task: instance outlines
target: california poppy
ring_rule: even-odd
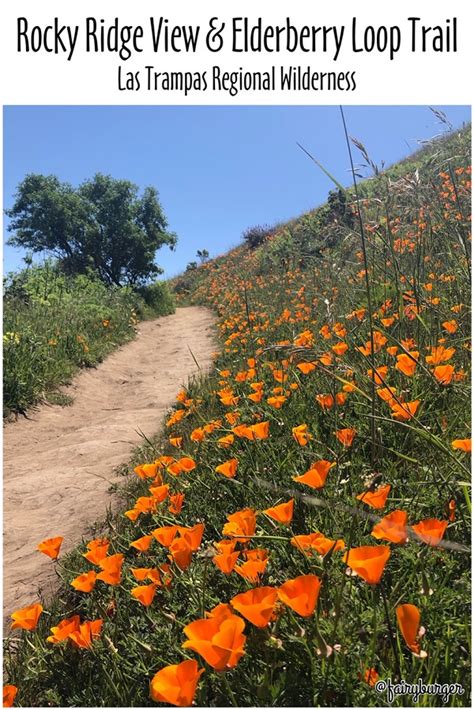
[[[344,549],[345,544],[343,539],[334,540],[326,537],[321,533],[317,531],[306,535],[298,535],[291,538],[291,544],[304,553],[311,553],[312,549],[322,556],[326,555],[331,550],[336,551]]]
[[[317,366],[315,362],[302,362],[297,364],[297,368],[305,375],[306,375],[315,370]]]
[[[130,547],[134,548],[140,552],[144,552],[148,550],[153,540],[153,535],[147,535],[142,537],[130,543]]]
[[[453,378],[455,372],[453,366],[449,364],[444,364],[442,365],[438,365],[433,369],[433,374],[436,380],[442,385],[449,385]]]
[[[185,497],[185,493],[177,493],[169,496],[169,504],[168,509],[171,514],[177,515],[181,512]]]
[[[458,439],[451,441],[451,445],[453,449],[457,449],[467,453],[471,453],[472,447],[471,438],[464,439]]]
[[[37,549],[44,554],[48,556],[52,559],[57,559],[61,545],[64,539],[63,537],[60,536],[56,537],[43,540],[38,546]]]
[[[225,574],[229,575],[233,571],[240,553],[239,551],[235,552],[223,552],[214,556],[213,559],[213,563]]]
[[[51,636],[47,637],[47,641],[51,643],[59,643],[68,639],[70,634],[75,631],[79,630],[80,624],[80,615],[73,615],[75,616],[64,619],[56,626],[51,628]]]
[[[249,582],[255,584],[259,584],[261,576],[265,573],[268,560],[266,559],[249,559],[239,565],[235,565],[234,571]]]
[[[134,468],[134,472],[142,479],[149,478],[154,478],[157,474],[160,467],[157,462],[150,464],[142,464]]]
[[[204,527],[204,523],[199,523],[191,527],[177,526],[178,531],[180,535],[184,538],[192,551],[196,551],[200,546],[205,526]]]
[[[420,650],[420,645],[417,639],[419,637],[420,625],[420,613],[417,607],[412,604],[402,604],[396,608],[396,612],[398,625],[404,639],[408,647],[415,655],[423,658],[427,656],[426,652]]]
[[[254,535],[256,526],[256,520],[255,511],[250,508],[246,508],[226,516],[228,521],[223,527],[222,534],[228,536],[238,538],[242,542],[247,542]]]
[[[363,675],[363,680],[371,687],[373,687],[376,683],[379,678],[379,674],[375,668],[371,667],[371,668],[366,669]]]
[[[205,619],[199,619],[185,626],[183,630],[188,640],[182,644],[183,648],[190,648],[203,657],[205,661],[216,670],[221,671],[235,667],[244,653],[246,638],[243,632],[246,623],[235,614],[224,613],[211,616]]]
[[[88,552],[83,553],[83,557],[93,564],[98,565],[100,561],[104,559],[107,555],[108,550],[110,542],[105,538],[100,538],[91,541],[87,544],[87,548]]]
[[[192,550],[187,540],[182,537],[175,538],[169,546],[170,556],[169,556],[181,570],[185,570],[190,565],[192,557]]]
[[[274,609],[277,596],[277,589],[268,586],[266,587],[257,587],[235,596],[230,600],[230,604],[249,621],[256,626],[262,628],[268,625],[274,613]]]
[[[196,660],[186,660],[178,664],[166,666],[155,674],[150,683],[150,697],[156,702],[160,702],[170,705],[181,707],[191,706],[193,701],[200,675],[204,672],[204,669],[199,669]]]
[[[331,409],[334,405],[334,397],[330,394],[317,394],[315,398],[318,403],[323,410]]]
[[[361,577],[370,584],[377,584],[380,580],[387,562],[390,556],[390,547],[383,545],[378,546],[364,546],[353,548],[343,555],[343,560],[357,575]]]
[[[233,458],[219,465],[215,469],[215,471],[223,475],[228,478],[234,478],[237,471],[238,459]]]
[[[412,526],[412,529],[415,533],[422,541],[431,546],[437,546],[443,537],[447,527],[448,523],[447,521],[443,521],[436,519],[427,519],[421,521],[415,525]]]
[[[405,421],[409,420],[414,417],[420,404],[420,400],[415,400],[410,402],[394,403],[390,405],[392,410],[392,417],[401,421]]]
[[[306,424],[302,424],[292,428],[292,433],[293,437],[297,443],[301,446],[306,446],[313,437],[308,431],[308,427]]]
[[[356,496],[356,499],[360,500],[372,507],[376,509],[380,509],[384,507],[391,488],[391,484],[385,484],[387,485],[380,486],[374,491],[368,490]]]
[[[150,584],[134,587],[131,591],[132,596],[138,600],[142,605],[146,607],[150,606],[155,596],[156,592],[156,584]]]
[[[294,507],[294,499],[290,499],[289,501],[267,509],[262,511],[267,515],[278,522],[288,526],[291,522],[293,517]]]
[[[166,526],[154,529],[151,533],[160,544],[168,548],[174,539],[177,533],[178,528],[174,525],[170,526]]]
[[[103,620],[99,619],[100,620],[86,621],[80,625],[78,630],[71,632],[68,637],[74,646],[86,649],[91,648],[93,641],[99,637],[103,626]]]
[[[336,430],[335,434],[340,443],[345,447],[349,448],[352,444],[356,434],[356,430],[351,428],[343,428],[345,429]]]
[[[169,484],[164,484],[166,485],[150,486],[149,490],[155,500],[159,503],[164,501],[168,497],[169,491]]]
[[[397,361],[395,367],[404,374],[409,377],[413,376],[415,372],[417,364],[417,360],[419,356],[419,352],[415,351],[407,353],[403,353],[397,356]]]
[[[376,538],[385,540],[397,544],[406,542],[408,534],[406,525],[407,521],[407,512],[400,510],[395,510],[387,515],[378,523],[374,526],[371,535]]]
[[[71,585],[77,590],[85,593],[89,593],[94,589],[96,581],[97,575],[95,571],[90,571],[81,575],[80,575],[71,581]]]
[[[286,582],[280,586],[277,592],[279,599],[301,616],[306,617],[311,615],[314,611],[318,600],[321,583],[318,577],[312,574],[299,576]]]
[[[32,631],[36,628],[40,616],[43,611],[43,605],[36,603],[17,610],[10,615],[13,621],[12,625],[12,629],[20,628],[26,630]]]
[[[112,586],[117,586],[121,580],[121,570],[124,558],[123,553],[119,553],[108,557],[98,563],[102,570],[97,576],[97,580],[100,580]]]
[[[3,685],[3,707],[12,707],[16,696],[19,689],[14,685]]]
[[[325,484],[329,470],[336,464],[325,460],[321,460],[312,464],[309,470],[304,474],[299,476],[293,477],[293,480],[315,489],[322,488]]]

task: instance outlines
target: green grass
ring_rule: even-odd
[[[78,368],[95,366],[111,351],[134,337],[136,324],[140,318],[173,312],[174,305],[159,282],[138,294],[127,288],[109,288],[92,276],[65,277],[50,261],[43,266],[30,268],[7,276],[4,288],[4,334],[3,341],[4,361],[4,415],[17,414],[45,399],[51,403],[65,404],[64,396],[55,392],[57,387],[70,381]]]
[[[470,221],[470,134],[466,131],[423,151],[423,168],[416,176],[407,168],[403,180],[389,183],[387,174],[372,180],[363,204],[363,236],[354,225],[314,226],[319,255],[302,250],[292,226],[282,227],[256,250],[243,246],[198,268],[185,284],[176,280],[182,298],[216,310],[221,349],[210,374],[189,384],[163,434],[143,444],[127,470],[163,456],[190,457],[197,463],[193,471],[175,476],[166,468],[162,474],[172,493],[185,493],[184,507],[175,517],[166,501],[134,522],[121,513],[109,516],[100,532],[110,540],[109,554],[124,553],[121,582],[113,587],[99,580],[91,593],[76,592],[69,584],[76,576],[95,568],[84,559],[85,544],[55,565],[64,586],[52,605],[42,614],[36,629],[6,641],[6,676],[18,689],[18,705],[149,706],[149,681],[162,668],[194,657],[203,670],[194,701],[200,706],[389,706],[388,700],[362,679],[365,671],[374,667],[382,680],[461,684],[465,694],[451,696],[448,707],[470,704],[470,552],[471,530],[469,454],[452,447],[452,441],[470,437]],[[314,574],[322,581],[318,604],[311,616],[303,617],[282,604],[264,629],[245,621],[245,654],[234,668],[218,673],[195,652],[183,648],[185,626],[255,585],[235,572],[225,576],[212,561],[228,515],[249,507],[257,512],[257,525],[248,547],[267,549],[269,558],[260,584],[276,588],[299,575]],[[158,589],[150,607],[143,607],[130,593],[137,584],[130,568],[158,566],[168,561],[169,551],[154,539],[145,553],[130,547],[131,542],[175,521],[184,527],[204,522],[203,540],[186,570],[172,562],[172,584]],[[391,553],[378,585],[347,574],[340,550],[308,557],[290,543],[292,537],[317,531],[352,548],[389,545]],[[406,511],[409,526],[433,517],[448,524],[439,545],[429,546],[410,530],[407,544],[391,544],[370,535],[375,522],[394,510]],[[89,650],[45,641],[51,627],[75,613],[83,620],[104,619],[103,631]],[[427,658],[413,655],[397,624],[397,608],[408,603],[418,607],[425,632],[419,643]],[[446,386],[437,380],[428,357],[438,345],[455,349],[447,363],[454,366],[454,377]],[[293,480],[321,458],[334,463],[323,487],[315,490]],[[149,482],[132,475],[120,492],[121,508],[130,510],[139,496],[149,496]],[[268,421],[269,437],[253,441],[235,434],[227,449],[218,440],[233,433],[236,424],[252,425]],[[387,366],[382,378],[397,391],[391,406],[379,397],[367,369]],[[391,485],[386,504],[378,510],[356,498],[373,486]],[[293,497],[294,515],[289,525],[280,524],[262,512]],[[415,703],[409,694],[394,699],[393,706],[441,706],[440,697],[424,694]],[[418,401],[415,417],[397,422],[392,409],[397,403]],[[397,369],[397,355],[419,352],[413,376]],[[216,467],[233,457],[239,462],[234,479],[216,473]],[[305,423],[312,438],[303,446],[293,437],[292,428]],[[356,431],[352,446],[344,447],[334,434],[345,427]],[[322,395],[339,396],[339,404],[324,409],[318,402]],[[317,368],[305,375],[297,365],[316,361]],[[372,355],[366,348],[374,336],[381,345]],[[361,235],[366,247],[368,281],[364,272]],[[260,382],[263,397],[248,399]],[[331,348],[345,342],[348,351],[338,354]],[[349,189],[349,203],[357,218],[357,206]],[[443,324],[455,320],[456,328],[450,333]],[[320,249],[321,239],[329,239],[333,246]],[[328,645],[335,650],[329,655],[317,653]],[[285,396],[279,409],[271,396]],[[449,501],[455,501],[454,517],[449,518]],[[177,449],[168,438],[183,437]]]

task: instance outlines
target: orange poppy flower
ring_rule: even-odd
[[[309,374],[310,373],[315,370],[317,366],[315,362],[300,362],[302,363],[298,363],[296,367],[305,375]]]
[[[181,493],[176,493],[176,494],[169,496],[169,504],[168,509],[171,514],[177,515],[181,512],[185,498],[185,494]]]
[[[60,536],[52,538],[46,539],[39,543],[37,547],[38,550],[52,559],[57,559],[61,545],[64,539],[63,537]]]
[[[434,368],[433,373],[434,376],[439,383],[443,385],[449,385],[451,382],[455,373],[454,366],[447,364],[445,365],[439,365]]]
[[[215,469],[215,471],[223,475],[228,478],[234,478],[237,472],[238,460],[233,458],[219,465]]]
[[[225,448],[229,448],[233,443],[235,439],[235,438],[233,434],[229,434],[218,439],[217,442],[221,447]]]
[[[167,483],[166,485],[152,486],[149,487],[149,490],[156,502],[160,503],[164,501],[168,497],[169,491],[169,486]]]
[[[431,353],[425,357],[427,363],[433,365],[438,365],[451,359],[451,358],[457,350],[454,348],[446,348],[442,346],[437,346],[431,347]]]
[[[153,540],[153,535],[146,535],[130,543],[130,547],[134,548],[141,552],[147,551],[150,547]]]
[[[247,396],[247,398],[256,403],[262,402],[261,401],[263,397],[263,390],[258,390],[254,392],[253,392]]]
[[[181,436],[177,436],[179,437],[170,437],[169,440],[170,444],[174,447],[176,448],[180,448],[181,447],[183,442],[183,437]]]
[[[331,409],[334,405],[334,397],[330,394],[318,394],[314,397],[318,403],[323,410]]]
[[[150,683],[150,696],[152,700],[170,705],[181,707],[186,707],[192,705],[200,675],[204,672],[204,669],[199,669],[196,660],[186,660],[176,665],[170,665],[163,668],[155,674]]]
[[[275,605],[277,598],[277,589],[268,586],[266,587],[257,587],[243,593],[238,594],[230,600],[230,604],[249,621],[256,626],[262,628],[268,625],[274,613]]]
[[[378,385],[384,386],[384,382],[387,378],[388,368],[387,366],[381,366],[373,370],[371,369],[367,370],[367,375]]]
[[[17,687],[13,685],[3,685],[3,707],[12,707],[16,696],[18,691]]]
[[[391,484],[385,484],[387,485],[380,486],[374,491],[367,490],[363,493],[356,496],[356,499],[360,500],[372,507],[376,509],[381,509],[385,506],[387,498],[391,489]]]
[[[308,427],[306,424],[302,424],[292,428],[292,435],[296,442],[301,446],[306,446],[313,437],[308,431]]]
[[[277,591],[278,597],[281,601],[292,609],[301,616],[306,617],[310,616],[314,611],[318,600],[321,583],[318,577],[312,574],[302,575],[288,581],[281,585]]]
[[[412,652],[415,655],[423,658],[427,656],[426,652],[420,650],[420,645],[417,639],[419,635],[420,627],[420,613],[418,608],[412,604],[402,604],[396,608],[396,612],[398,625],[404,639],[408,647]]]
[[[304,474],[299,476],[293,477],[294,481],[302,483],[314,489],[322,488],[325,484],[329,470],[336,464],[325,460],[321,460],[312,464],[309,470]]]
[[[176,535],[178,530],[177,526],[173,525],[171,526],[166,526],[158,528],[152,531],[153,537],[162,545],[167,548],[171,545]]]
[[[71,581],[70,585],[77,590],[86,593],[90,593],[94,589],[96,581],[97,575],[95,571],[90,571],[81,575],[80,575]]]
[[[379,397],[383,400],[389,403],[389,405],[394,401],[394,397],[397,391],[395,387],[384,387],[382,388],[377,388],[376,392]]]
[[[293,517],[294,507],[294,499],[290,499],[289,501],[267,509],[262,512],[278,522],[288,526],[291,522]]]
[[[417,360],[419,356],[419,352],[415,351],[408,353],[403,353],[397,356],[397,361],[395,367],[404,374],[409,377],[413,376],[415,372],[417,364]]]
[[[69,638],[73,645],[79,648],[87,649],[92,647],[93,641],[99,637],[103,626],[103,620],[99,620],[92,621],[86,621],[80,625],[78,630],[74,631],[69,634]]]
[[[387,515],[378,523],[374,526],[371,535],[377,539],[382,539],[397,544],[406,542],[408,535],[406,526],[407,520],[407,512],[400,510],[395,510]]]
[[[249,426],[248,428],[250,431],[253,439],[264,439],[268,438],[269,434],[269,421],[260,422],[260,423]]]
[[[221,671],[235,667],[244,653],[244,647],[247,637],[242,633],[245,627],[245,621],[236,615],[225,612],[203,619],[199,619],[187,625],[183,630],[188,639],[182,644],[182,648],[190,648],[203,657],[205,661],[216,670]]]
[[[160,467],[159,463],[155,462],[151,464],[142,464],[134,468],[134,472],[142,479],[151,478],[155,478],[158,472]]]
[[[465,439],[458,439],[451,441],[451,445],[453,449],[458,449],[462,451],[467,453],[471,453],[472,447],[471,438],[467,438]]]
[[[345,545],[344,540],[340,539],[336,541],[326,537],[321,532],[316,532],[306,535],[298,535],[291,538],[291,544],[302,552],[307,554],[314,550],[322,556],[326,555],[330,550],[336,551],[344,549]]]
[[[35,629],[38,623],[39,618],[43,611],[43,606],[39,602],[17,610],[11,614],[11,619],[13,620],[12,629],[20,628],[22,629],[31,631]]]
[[[412,529],[415,533],[422,541],[431,546],[437,546],[443,537],[447,527],[448,523],[447,521],[443,521],[436,519],[427,519],[421,521],[415,525],[412,526]]]
[[[349,345],[343,342],[341,342],[331,346],[332,351],[336,354],[336,355],[341,356],[348,350]]]
[[[205,434],[203,430],[203,429],[198,427],[191,432],[190,437],[191,440],[196,442],[200,442],[204,440],[205,438]]]
[[[267,559],[248,559],[244,563],[235,566],[235,572],[248,581],[254,584],[258,584],[262,575],[264,574],[268,561]]]
[[[121,580],[121,570],[124,558],[122,552],[111,556],[107,557],[99,563],[99,565],[103,571],[97,575],[97,580],[100,580],[112,586],[117,586]]]
[[[442,326],[449,334],[453,334],[457,331],[458,327],[458,326],[457,322],[453,319],[453,320],[442,322]]]
[[[375,668],[371,667],[371,668],[365,670],[365,671],[363,675],[363,679],[370,687],[374,687],[374,686],[379,678],[379,674]]]
[[[195,469],[197,465],[194,459],[186,456],[181,458],[175,463],[179,473],[188,473]],[[172,465],[167,469],[171,472]]]
[[[184,538],[192,551],[196,551],[200,546],[205,526],[204,523],[199,523],[191,527],[177,526],[178,531],[180,535]]]
[[[235,567],[238,558],[241,552],[237,551],[238,552],[223,552],[214,556],[213,558],[213,562],[223,573],[227,575],[231,574]]]
[[[390,547],[383,545],[378,546],[363,546],[351,549],[343,555],[342,559],[357,575],[361,577],[370,584],[377,584],[380,580],[387,562],[390,556]]]
[[[392,417],[398,420],[402,421],[406,421],[412,419],[415,415],[418,409],[421,400],[415,400],[410,402],[396,403],[391,405]]]
[[[256,524],[256,517],[255,512],[252,508],[247,508],[228,515],[227,518],[228,522],[223,526],[222,534],[226,536],[238,538],[242,542],[248,542],[255,532]]]
[[[107,538],[100,538],[91,541],[87,544],[87,548],[88,552],[83,553],[83,557],[93,564],[98,565],[107,555],[108,549],[110,544]]]
[[[132,596],[138,600],[142,605],[146,607],[150,606],[155,596],[156,592],[156,584],[149,584],[146,585],[134,587],[131,591]]]
[[[59,643],[68,639],[70,634],[75,631],[79,630],[80,624],[80,618],[79,614],[74,616],[63,620],[55,627],[51,627],[52,636],[47,637],[47,641],[53,643]]]
[[[356,430],[351,428],[343,428],[345,429],[335,430],[335,434],[340,443],[345,447],[348,448],[351,446],[356,435]]]
[[[275,396],[267,398],[267,403],[271,406],[276,409],[281,409],[281,408],[286,401],[288,397],[281,395],[277,396]]]
[[[179,538],[175,538],[169,547],[171,555],[169,556],[182,571],[188,568],[191,562],[192,556],[192,550],[188,542],[183,536]]]

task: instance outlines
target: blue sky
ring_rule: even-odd
[[[296,145],[297,140],[344,184],[349,184],[348,159],[338,106],[270,107],[241,106],[231,107],[191,106],[179,107],[18,106],[4,108],[4,208],[12,205],[15,188],[27,173],[55,174],[60,179],[75,185],[99,172],[131,180],[141,187],[156,186],[171,230],[178,234],[178,245],[175,253],[164,247],[156,256],[167,277],[179,273],[195,258],[197,249],[206,249],[215,256],[238,244],[245,228],[259,224],[270,224],[293,217],[324,202],[332,184]],[[444,129],[427,106],[348,106],[345,111],[350,134],[363,142],[373,160],[390,164],[408,155],[419,147],[419,141],[438,135]],[[470,106],[435,106],[444,111],[455,128],[470,120]],[[22,268],[23,251],[4,246],[4,272]]]

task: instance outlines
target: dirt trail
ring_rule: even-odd
[[[174,315],[140,323],[136,339],[117,350],[95,369],[81,371],[65,391],[75,398],[71,407],[43,406],[26,418],[4,427],[4,619],[15,609],[37,601],[38,587],[48,594],[53,587],[55,578],[51,560],[34,549],[42,539],[60,535],[64,537],[62,552],[72,548],[89,526],[103,516],[112,499],[108,493],[109,485],[120,478],[113,474],[115,467],[126,461],[134,447],[140,443],[139,429],[149,436],[155,433],[166,409],[174,402],[177,391],[198,370],[190,350],[203,370],[209,366],[215,345],[212,329],[215,317],[204,307],[179,308]]]

